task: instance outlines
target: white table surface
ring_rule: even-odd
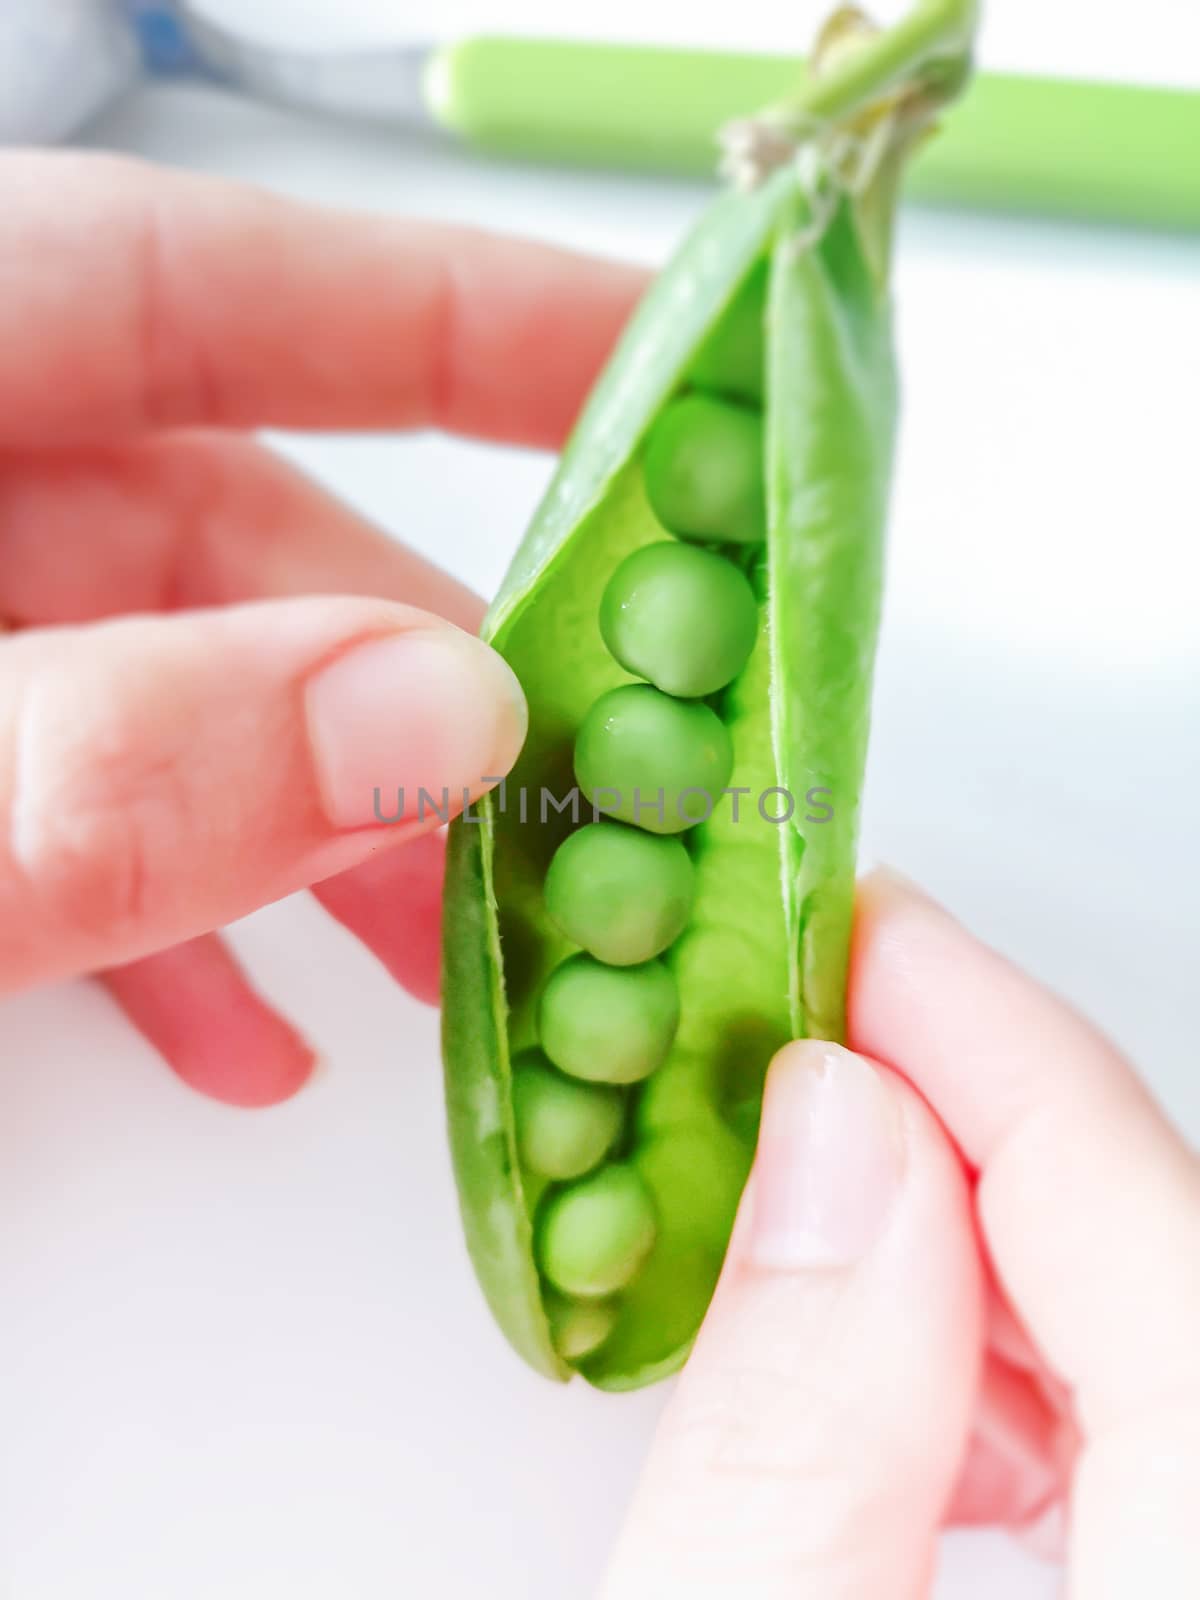
[[[623,1508],[664,1391],[613,1399],[528,1375],[491,1329],[464,1258],[443,1136],[435,1021],[303,898],[253,916],[233,936],[258,981],[299,1020],[325,1056],[320,1077],[289,1107],[241,1115],[196,1098],[173,1081],[98,992],[82,983],[18,997],[0,1006],[0,1592],[8,1600],[193,1600],[486,1594],[497,1600],[585,1595]],[[1175,1116],[1200,1135],[1200,1075],[1188,1029],[1196,985],[1200,758],[1200,501],[1196,487],[1200,243],[914,212],[901,229],[898,278],[907,397],[869,788],[865,849],[919,876],[985,934],[1095,1015],[1134,1053]],[[436,144],[326,127],[181,88],[143,91],[100,124],[96,142],[346,205],[460,218],[659,262],[703,197],[698,186],[480,164]],[[431,438],[307,438],[283,447],[366,512],[485,591],[496,583],[551,466],[547,458]],[[995,1535],[948,1540],[938,1600],[1050,1597],[1057,1578]]]

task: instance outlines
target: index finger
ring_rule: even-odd
[[[149,427],[189,424],[331,428],[431,427],[539,446],[559,443],[644,283],[640,270],[450,225],[326,211],[220,181],[97,154],[12,152],[0,155],[5,222],[0,246],[0,447],[34,447],[103,438]]]
[[[1200,1554],[1194,1538],[1195,1485],[1200,1475],[1200,1388],[1195,1357],[1200,1338],[1200,1163],[1158,1109],[1133,1070],[1113,1046],[1059,1000],[968,935],[953,918],[900,879],[878,873],[865,882],[860,897],[852,971],[850,1033],[853,1046],[895,1066],[924,1094],[978,1172],[977,1207],[988,1250],[1008,1297],[1051,1366],[1071,1387],[1085,1440],[1073,1494],[1072,1595],[1096,1597],[1149,1592],[1200,1592]]]

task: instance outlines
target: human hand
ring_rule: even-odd
[[[974,940],[947,914],[899,878],[877,873],[862,886],[852,969],[849,1051],[809,1041],[784,1048],[771,1066],[755,1167],[713,1305],[662,1423],[604,1590],[604,1600],[737,1595],[738,1600],[925,1600],[939,1526],[949,1518],[1047,1532],[1069,1503],[1068,1591],[1074,1600],[1200,1594],[1200,1165],[1114,1048],[1061,1003]]]
[[[0,624],[18,630],[0,640],[0,991],[95,969],[131,1018],[194,1086],[238,1104],[264,1104],[293,1092],[312,1068],[309,1047],[252,990],[212,929],[306,885],[421,998],[436,998],[441,857],[436,815],[379,827],[372,795],[450,794],[452,812],[509,769],[524,737],[524,700],[506,664],[473,637],[483,609],[472,593],[374,529],[244,435],[248,428],[437,428],[525,444],[557,445],[641,285],[640,273],[462,229],[325,213],[226,185],[103,157],[17,153],[0,156],[6,220],[0,250]]]

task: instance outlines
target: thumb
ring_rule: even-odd
[[[7,639],[0,664],[0,989],[129,961],[236,919],[258,906],[349,868],[445,820],[512,766],[525,733],[525,709],[516,680],[503,661],[477,639],[422,611],[377,600],[328,596],[155,616],[133,616],[85,627],[30,630]]]
[[[737,1595],[743,1600],[814,1594],[825,1600],[914,1600],[927,1592],[937,1531],[964,1448],[980,1357],[981,1284],[965,1182],[955,1154],[927,1108],[899,1080],[839,1046],[809,1040],[784,1047],[770,1067],[755,1168],[712,1308],[662,1422],[608,1579],[603,1600]]]

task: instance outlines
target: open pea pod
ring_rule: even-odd
[[[721,195],[644,298],[588,403],[482,631],[514,669],[529,699],[530,733],[514,773],[451,829],[446,888],[443,1033],[450,1137],[469,1250],[493,1314],[515,1348],[543,1373],[628,1389],[671,1372],[684,1360],[712,1293],[753,1152],[765,1066],[791,1036],[840,1037],[897,395],[886,275],[891,212],[902,157],[934,106],[963,81],[971,20],[969,4],[938,0],[882,35],[842,16],[815,59],[826,62],[798,102],[734,133],[750,188]]]

